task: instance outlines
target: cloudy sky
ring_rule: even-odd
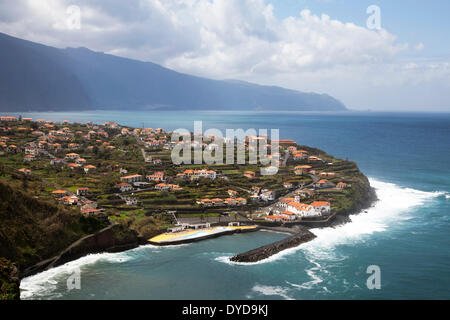
[[[236,79],[300,90],[331,94],[354,110],[418,110],[450,111],[450,0],[419,1],[409,0],[195,0],[0,0],[0,32],[57,47],[87,47],[94,50],[156,63],[178,71],[216,79]],[[376,4],[380,9],[380,20],[373,20],[366,8]],[[381,29],[370,29],[367,24],[368,19],[372,22],[380,21]],[[78,28],[76,11],[73,6],[80,9],[80,23]]]

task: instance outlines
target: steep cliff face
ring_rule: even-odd
[[[29,276],[58,266],[68,262],[82,257],[86,255],[104,252],[115,252],[133,249],[145,241],[139,237],[135,231],[129,229],[125,226],[117,224],[105,228],[94,234],[89,235],[78,240],[69,246],[64,250],[53,257],[42,261],[24,270],[20,274],[21,278]]]
[[[20,298],[20,283],[18,271],[17,267],[10,261],[4,258],[0,258],[0,300],[16,300]]]
[[[350,170],[353,179],[352,188],[350,188],[346,197],[349,200],[345,202],[341,202],[339,207],[336,211],[338,217],[348,217],[349,215],[356,214],[369,207],[377,200],[376,194],[367,177],[360,171],[355,163],[351,161],[349,172]]]
[[[13,187],[0,181],[0,256],[14,262],[20,270],[48,258],[58,253],[77,240],[91,233],[108,226],[108,222],[93,218],[82,216],[77,212],[60,207],[52,203],[40,200],[30,196],[24,191],[15,186]]]
[[[17,187],[13,187],[0,181],[0,299],[19,299],[19,278],[62,264],[90,253],[129,249],[139,245],[140,241],[136,233],[121,225],[109,226],[109,222],[90,217],[83,217],[78,213],[58,206],[52,203],[39,200],[32,197]]]

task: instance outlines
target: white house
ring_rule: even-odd
[[[208,179],[215,180],[217,175],[215,171],[203,169],[201,170],[195,170],[192,172],[191,179],[207,178]]]
[[[134,206],[138,204],[138,202],[136,198],[132,197],[128,197],[124,198],[124,199],[126,203],[126,205],[130,206]]]
[[[270,190],[268,190],[263,192],[262,192],[260,196],[261,200],[266,201],[271,201],[275,200],[275,192]]]
[[[297,217],[296,216],[293,212],[289,211],[283,211],[281,214],[282,216],[287,218],[291,221],[296,220]]]
[[[77,195],[80,196],[86,196],[88,194],[89,190],[89,188],[78,188],[77,191]]]
[[[315,202],[311,203],[311,207],[313,207],[316,212],[320,212],[321,215],[325,214],[329,214],[331,211],[331,207],[329,202],[323,201],[313,201]]]
[[[156,190],[165,191],[163,190],[168,190],[170,189],[170,185],[162,183],[158,184],[155,187]]]
[[[80,155],[76,153],[68,153],[70,154],[66,154],[66,158],[73,160],[74,160],[80,157]]]
[[[304,204],[302,203],[292,202],[287,205],[287,211],[289,211],[295,214],[296,216],[301,217],[313,217],[322,216],[321,212],[315,210],[311,205]]]
[[[164,181],[165,177],[165,176],[164,172],[156,172],[152,175],[149,175],[145,178],[150,181],[160,182]]]
[[[331,188],[335,187],[335,184],[325,179],[321,179],[323,180],[319,180],[314,186],[319,189]]]
[[[132,185],[131,185],[127,183],[119,183],[121,184],[117,184],[115,187],[121,191],[122,193],[125,192],[129,192],[133,190],[133,189]]]
[[[142,175],[131,175],[129,176],[125,176],[120,178],[121,180],[122,181],[126,183],[131,183],[138,182],[142,181],[143,178]]]

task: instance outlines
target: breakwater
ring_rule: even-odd
[[[312,240],[317,237],[314,234],[305,228],[297,226],[293,228],[284,228],[280,227],[274,228],[263,228],[263,229],[280,232],[287,232],[293,234],[293,235],[277,242],[254,249],[244,253],[239,254],[229,259],[234,262],[252,263],[260,261],[268,258],[284,250],[295,247]]]

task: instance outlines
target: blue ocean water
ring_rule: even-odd
[[[121,124],[138,127],[160,127],[170,130],[180,128],[193,129],[193,121],[203,121],[203,128],[234,129],[279,129],[281,138],[295,140],[299,143],[317,147],[339,157],[356,161],[376,189],[380,200],[366,212],[352,217],[352,222],[339,227],[314,230],[318,238],[297,248],[286,251],[258,264],[244,265],[229,263],[228,256],[280,239],[287,235],[265,232],[228,236],[178,247],[158,248],[147,246],[123,253],[92,255],[26,279],[22,280],[22,298],[29,299],[450,299],[450,113],[381,113],[375,112],[309,113],[201,112],[112,112],[98,111],[82,113],[27,113],[22,116],[60,121],[97,122],[116,121]],[[381,271],[381,290],[368,290],[367,285],[367,266],[378,265]],[[75,268],[81,268],[81,290],[68,290],[65,281]]]

